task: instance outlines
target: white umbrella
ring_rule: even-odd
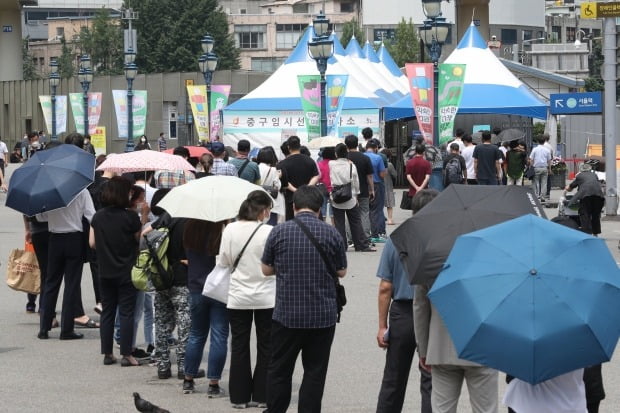
[[[232,176],[210,176],[194,180],[174,188],[159,202],[158,206],[167,211],[172,217],[191,218],[216,222],[237,217],[240,206],[250,192],[258,190],[268,193],[261,186],[253,184],[240,178]]]
[[[325,147],[334,147],[340,143],[344,143],[344,140],[333,136],[326,136],[322,137],[311,139],[307,147],[310,149],[319,149]]]

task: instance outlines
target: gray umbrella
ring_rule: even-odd
[[[498,136],[501,142],[513,141],[514,140],[523,139],[525,136],[525,132],[522,131],[517,129],[511,128],[513,129],[507,129],[500,132]]]
[[[476,144],[480,144],[482,141],[482,132],[484,131],[479,131],[472,134],[472,142]],[[491,134],[491,143],[494,144],[498,144],[502,141],[501,140],[498,136],[499,135]]]

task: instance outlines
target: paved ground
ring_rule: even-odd
[[[174,412],[234,412],[227,398],[209,400],[206,396],[206,381],[198,379],[197,394],[182,395],[180,381],[176,379],[158,380],[154,367],[122,368],[118,365],[103,366],[99,348],[99,330],[82,329],[86,339],[77,341],[58,341],[58,330],[52,330],[50,341],[37,340],[38,316],[25,313],[26,295],[0,286],[0,375],[3,379],[0,388],[0,412],[133,412],[132,392],[137,391],[147,399]],[[336,332],[323,402],[323,412],[374,412],[383,367],[384,353],[376,345],[375,335],[377,330],[377,282],[375,272],[380,252],[374,253],[349,253],[349,271],[345,281],[349,301]],[[0,272],[5,273],[5,262],[11,249],[23,246],[23,226],[20,214],[4,206],[5,194],[0,194]],[[620,412],[620,363],[616,358],[604,366],[605,383],[607,398],[602,405],[601,412]],[[419,374],[413,369],[404,411],[414,412],[419,410]],[[604,221],[603,234],[617,260],[619,256],[617,246],[620,235],[620,222]],[[90,275],[85,267],[82,285],[84,304],[91,317],[97,317],[92,310],[94,301]],[[295,411],[301,369],[298,365],[293,386],[294,392],[290,411]],[[459,412],[471,412],[465,393],[460,404]],[[228,389],[228,363],[223,374],[223,388]],[[396,209],[397,222],[402,222],[407,216],[404,212]],[[555,210],[547,209],[549,216],[555,215]],[[552,198],[557,199],[559,192],[554,191]],[[500,387],[500,398],[503,393],[503,383]]]

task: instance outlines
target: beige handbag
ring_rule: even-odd
[[[37,259],[34,252],[17,249],[13,249],[10,254],[7,266],[7,285],[14,290],[21,291],[33,294],[40,294],[40,271]]]

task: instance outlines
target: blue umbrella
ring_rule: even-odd
[[[620,270],[603,240],[531,215],[527,215],[488,228],[459,236],[442,271],[429,292],[429,297],[444,321],[460,358],[498,369],[532,384],[538,383],[576,369],[610,360],[620,334]]]
[[[9,182],[9,188],[6,201],[7,206],[29,216],[67,206],[76,196],[94,180],[95,157],[74,145],[63,144],[54,148],[36,152],[30,159],[19,168],[13,172]]]

